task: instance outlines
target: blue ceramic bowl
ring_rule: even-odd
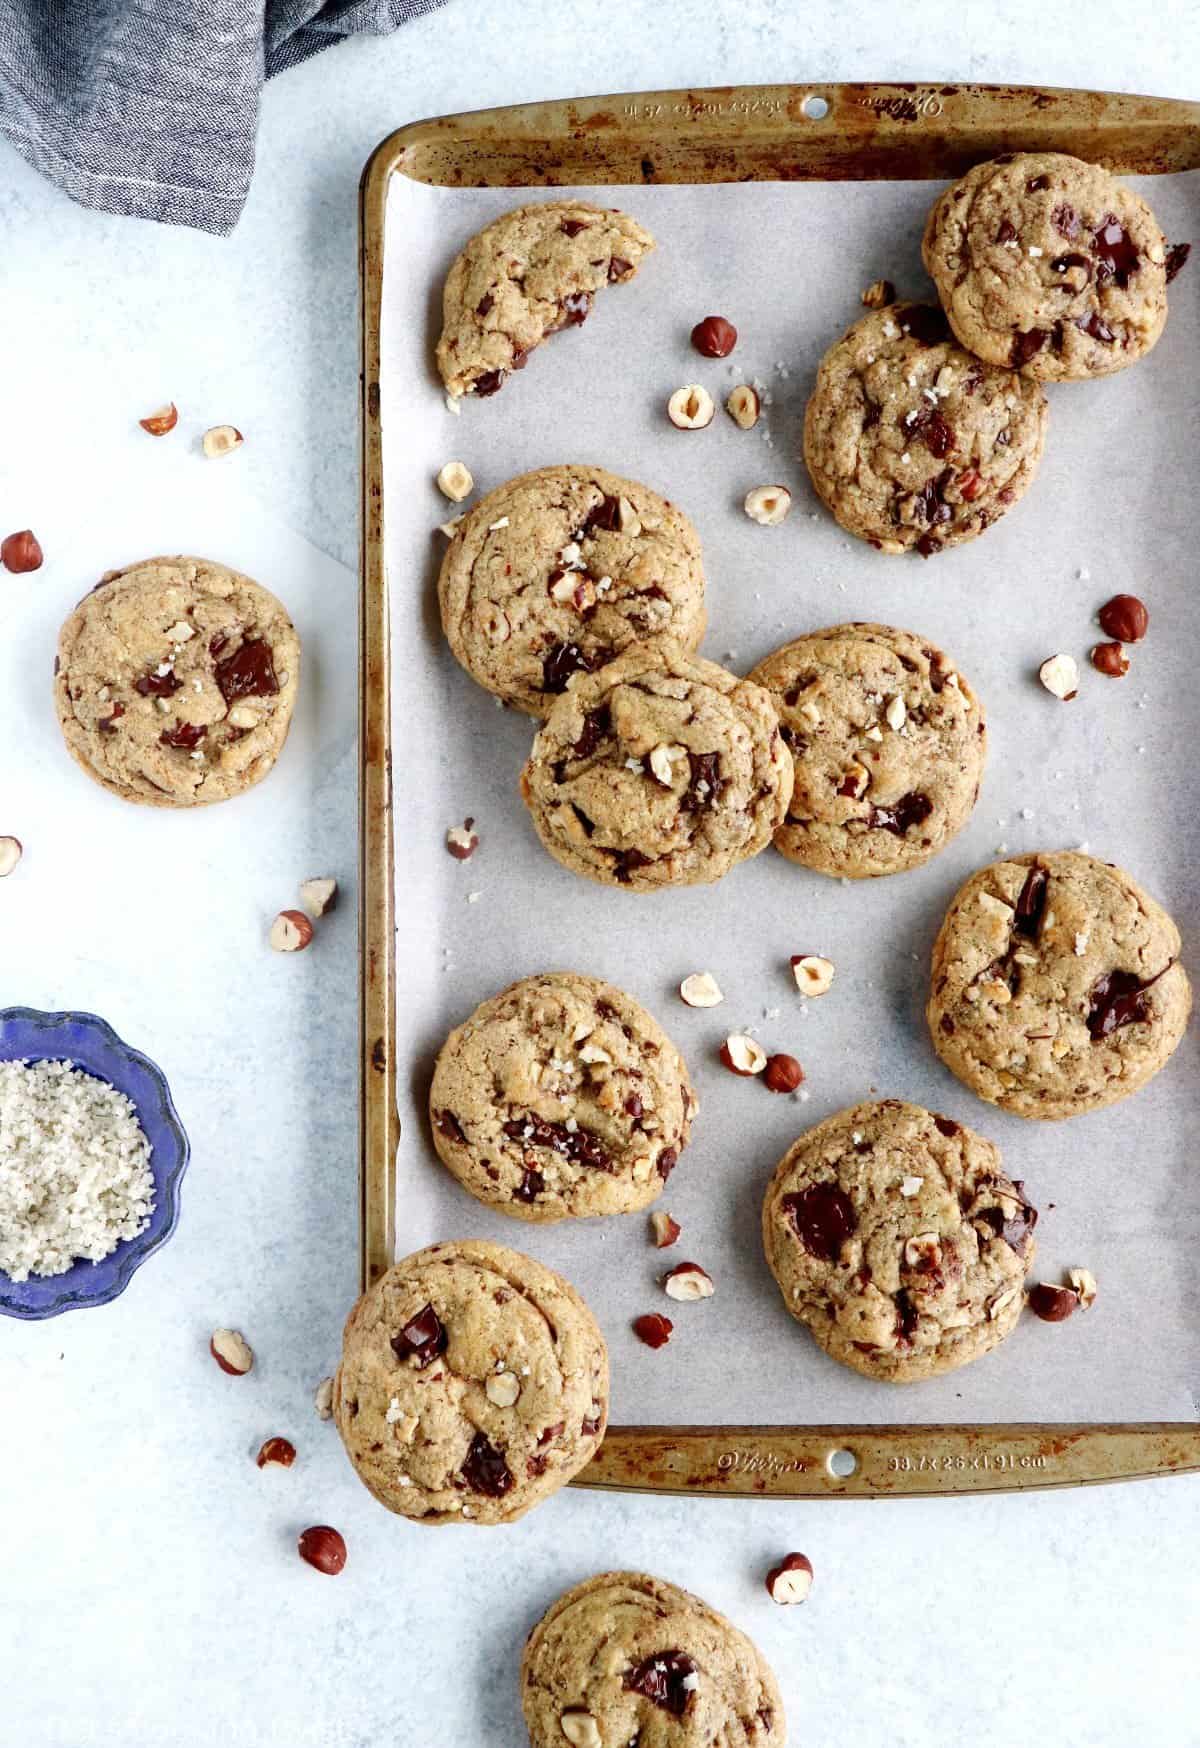
[[[70,1309],[106,1304],[120,1295],[140,1265],[169,1239],[178,1222],[180,1185],[189,1157],[189,1145],[161,1070],[140,1052],[125,1044],[104,1020],[84,1012],[46,1013],[28,1008],[0,1009],[0,1061],[63,1059],[108,1082],[131,1100],[152,1149],[150,1167],[155,1187],[155,1206],[146,1231],[122,1243],[99,1263],[81,1259],[63,1274],[46,1277],[33,1275],[17,1284],[0,1271],[0,1313],[28,1320],[48,1318]]]

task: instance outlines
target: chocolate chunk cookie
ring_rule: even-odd
[[[595,674],[577,674],[536,737],[520,785],[542,843],[563,866],[602,883],[641,891],[717,880],[738,862],[764,848],[784,818],[792,786],[792,760],[780,737],[774,701],[764,689],[665,643],[654,646],[636,645]]]
[[[536,470],[500,486],[469,511],[456,526],[438,578],[442,624],[453,654],[472,677],[506,702],[534,715],[545,716],[574,673],[596,670],[632,642],[669,637],[688,653],[697,648],[705,631],[704,580],[699,539],[687,516],[648,488],[599,468],[556,466]]]
[[[1172,918],[1123,871],[1083,853],[1037,852],[994,863],[971,876],[951,903],[933,950],[932,989],[926,1012],[936,1050],[951,1071],[981,1097],[1025,1118],[1066,1118],[1113,1103],[1138,1090],[1164,1066],[1183,1036],[1191,1006],[1190,982],[1178,960],[1181,939]]]
[[[763,1204],[763,1234],[767,1260],[791,1315],[806,1325],[824,1350],[845,1366],[885,1382],[907,1383],[955,1369],[994,1349],[1017,1325],[1024,1303],[1023,1281],[1035,1258],[1032,1230],[1038,1218],[1021,1185],[1005,1176],[997,1147],[965,1126],[911,1104],[885,1099],[845,1109],[801,1136],[780,1162]]]
[[[634,276],[643,257],[655,247],[651,234],[625,214],[574,200],[524,205],[500,217],[470,239],[449,270],[443,294],[443,330],[437,346],[437,366],[451,396],[495,394],[511,371],[523,368],[529,353],[550,335],[586,321],[595,293],[607,284],[623,283]]]
[[[940,197],[930,212],[923,243],[924,259],[958,340],[980,358],[1044,380],[1080,379],[1110,374],[1146,355],[1158,340],[1167,317],[1167,284],[1179,256],[1173,255],[1149,206],[1103,168],[1064,154],[1042,153],[1004,157],[977,165]]]
[[[804,455],[816,490],[843,528],[890,554],[916,548],[924,557],[979,536],[1022,496],[1034,476],[1044,444],[1048,404],[1039,386],[1024,376],[981,362],[954,342],[941,309],[927,304],[896,304],[864,317],[829,350],[821,364],[805,418]]]
[[[985,761],[986,731],[982,708],[970,687],[947,656],[916,635],[878,624],[854,623],[817,631],[781,647],[757,666],[748,678],[771,691],[779,708],[782,736],[793,757],[794,785],[787,816],[774,835],[775,846],[791,860],[824,873],[852,878],[881,876],[916,867],[938,853],[967,821],[976,799]]]
[[[162,556],[110,574],[79,603],[60,631],[54,682],[55,705],[68,749],[90,777],[121,798],[150,805],[182,807],[223,801],[251,787],[270,771],[286,739],[299,682],[300,642],[282,603],[252,579],[209,560]]]
[[[434,1245],[397,1263],[360,1298],[346,1323],[342,1361],[334,1381],[333,1412],[343,1443],[360,1479],[387,1509],[425,1523],[497,1523],[514,1521],[565,1484],[589,1461],[603,1439],[608,1409],[608,1360],[603,1338],[588,1307],[568,1282],[541,1264],[496,1244],[462,1241]]]
[[[773,1673],[753,1643],[730,1622],[698,1598],[663,1580],[632,1572],[610,1572],[593,1577],[557,1599],[531,1633],[521,1662],[522,1703],[532,1748],[623,1748],[636,1743],[648,1748],[783,1748],[787,1736],[782,1699]]]
[[[655,1201],[687,1142],[697,1103],[682,1056],[654,1020],[634,999],[607,982],[573,973],[546,973],[519,981],[484,1003],[449,1036],[439,1055],[431,1088],[430,1113],[435,1146],[443,1162],[473,1196],[509,1215],[532,1221],[638,1210]]]

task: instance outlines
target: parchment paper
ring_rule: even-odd
[[[797,452],[803,411],[819,356],[861,312],[860,290],[885,275],[907,296],[926,293],[918,243],[933,184],[814,184],[582,190],[583,197],[628,208],[660,243],[633,284],[601,294],[586,325],[549,341],[497,397],[448,413],[432,365],[444,271],[470,233],[522,197],[518,190],[432,190],[396,176],[390,191],[385,262],[382,401],[395,686],[392,708],[399,908],[399,1254],[441,1237],[485,1236],[534,1254],[572,1278],[595,1309],[611,1346],[614,1421],[762,1423],[1195,1418],[1200,1412],[1200,1098],[1195,1025],[1168,1069],[1137,1096],[1112,1109],[1060,1124],[1020,1121],[979,1101],[938,1063],[923,1021],[929,951],[948,901],[968,873],[1002,853],[1079,846],[1124,866],[1176,915],[1194,975],[1200,906],[1196,773],[1200,696],[1196,595],[1200,261],[1174,284],[1167,333],[1150,359],[1107,382],[1054,386],[1047,453],[1028,497],[978,542],[931,560],[885,557],[844,535],[816,500]],[[449,458],[467,462],[482,493],[528,467],[566,461],[599,463],[653,485],[688,511],[704,539],[710,625],[703,653],[740,672],[801,631],[856,618],[889,622],[923,633],[950,652],[986,702],[992,752],[972,822],[946,851],[918,872],[852,885],[803,871],[769,850],[716,885],[640,897],[575,879],[541,851],[515,787],[535,726],[471,683],[440,638],[434,584],[444,542],[433,529],[453,513],[432,482]],[[1036,1279],[1082,1264],[1100,1281],[1096,1308],[1060,1326],[1026,1319],[999,1352],[943,1378],[902,1390],[859,1378],[828,1360],[787,1312],[762,1258],[758,1211],[773,1165],[800,1131],[848,1103],[871,1095],[907,1097],[991,1135],[1042,1211]],[[658,1016],[688,1058],[702,1101],[692,1140],[660,1203],[682,1223],[683,1239],[665,1260],[698,1259],[717,1283],[709,1302],[671,1306],[655,1283],[666,1262],[648,1243],[645,1215],[536,1227],[477,1205],[436,1161],[424,1112],[432,1061],[447,1030],[511,979],[550,967],[587,971],[626,987]],[[664,417],[667,394],[685,382],[705,382],[719,402],[739,377],[764,383],[771,399],[764,425],[744,434],[720,411],[707,431],[680,433]],[[1120,589],[1147,600],[1152,626],[1127,678],[1113,682],[1086,666],[1099,604]],[[742,1027],[802,1060],[805,1102],[728,1075],[715,1058],[722,1037]],[[1196,178],[1142,182],[1170,239],[1200,237]],[[791,984],[788,956],[821,952],[838,968],[832,993],[804,1007]],[[731,361],[704,361],[687,344],[694,321],[724,313],[742,335]],[[1037,685],[1037,665],[1058,649],[1076,654],[1083,678],[1078,700],[1064,706]],[[749,487],[777,480],[795,494],[789,521],[761,529],[740,508]],[[676,995],[682,976],[710,969],[726,993],[723,1007],[693,1012]],[[655,1353],[630,1334],[631,1317],[669,1309],[676,1335]],[[446,855],[443,833],[470,813],[482,846],[464,865]]]

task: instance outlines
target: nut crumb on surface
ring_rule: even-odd
[[[4,834],[0,839],[0,878],[4,878],[11,874],[20,862],[23,852],[21,841],[14,836]]]

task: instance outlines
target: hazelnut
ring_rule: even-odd
[[[560,1717],[560,1728],[565,1739],[576,1748],[602,1748],[603,1740],[599,1727],[594,1717],[585,1710],[571,1709],[562,1713]]]
[[[653,1349],[658,1349],[669,1342],[674,1326],[668,1318],[656,1313],[642,1315],[634,1320],[632,1326],[635,1333],[642,1342]]]
[[[455,503],[461,502],[467,498],[474,488],[474,481],[469,469],[461,461],[453,460],[443,465],[436,477],[436,485],[446,498]]]
[[[496,1406],[503,1408],[510,1408],[515,1405],[521,1393],[520,1381],[514,1372],[503,1370],[488,1375],[484,1388],[488,1400]]]
[[[451,827],[446,834],[446,847],[451,856],[460,861],[464,861],[470,858],[478,847],[479,841],[478,836],[474,829],[474,819],[468,815],[462,826]]]
[[[1069,1282],[1078,1299],[1080,1309],[1087,1311],[1095,1302],[1098,1291],[1096,1279],[1090,1271],[1080,1268],[1071,1268],[1067,1272]]]
[[[204,433],[202,440],[203,453],[210,459],[220,458],[229,454],[242,445],[244,439],[240,431],[234,426],[227,424],[211,428]]]
[[[905,701],[900,695],[896,694],[890,698],[885,710],[885,718],[889,727],[894,731],[898,732],[903,726],[906,720],[907,712]]]
[[[303,912],[288,908],[278,913],[271,926],[269,933],[269,944],[273,950],[283,953],[297,952],[307,948],[312,941],[314,932],[310,920]]]
[[[792,501],[791,494],[785,486],[775,484],[759,486],[748,492],[744,500],[744,509],[747,516],[759,525],[772,526],[780,524],[789,513]]]
[[[652,748],[648,756],[648,763],[652,774],[664,787],[671,787],[673,780],[673,770],[671,754],[672,749],[665,744],[660,744]]]
[[[739,384],[733,388],[725,402],[726,411],[740,429],[747,430],[752,429],[758,422],[761,412],[761,402],[757,391],[750,384]]]
[[[744,1034],[731,1034],[720,1047],[720,1058],[724,1066],[734,1073],[743,1076],[752,1076],[763,1072],[767,1065],[767,1054],[755,1040]]]
[[[334,1382],[333,1377],[325,1377],[319,1383],[314,1394],[314,1408],[318,1418],[324,1421],[330,1420],[333,1415],[333,1404]]]
[[[1039,1282],[1029,1290],[1028,1299],[1029,1308],[1043,1321],[1056,1322],[1067,1320],[1079,1306],[1079,1295],[1071,1288],[1044,1282]]]
[[[464,519],[464,514],[459,515],[438,526],[438,531],[449,540],[454,540],[458,527]]]
[[[937,1232],[928,1231],[914,1235],[906,1240],[904,1247],[904,1261],[908,1267],[923,1271],[936,1269],[941,1261],[941,1244]]]
[[[689,1302],[713,1296],[714,1283],[706,1271],[695,1262],[685,1261],[677,1265],[662,1277],[662,1285],[667,1295],[678,1301]]]
[[[707,428],[714,416],[715,408],[712,396],[702,385],[687,385],[673,392],[667,403],[667,412],[672,423],[678,428],[687,430]]]
[[[0,878],[4,878],[11,874],[20,861],[23,853],[23,847],[20,841],[15,836],[0,836]]]
[[[688,975],[682,982],[679,991],[681,998],[688,1006],[696,1008],[707,1008],[717,1006],[723,999],[723,993],[713,975],[707,971]]]
[[[1023,1285],[1015,1284],[999,1291],[986,1302],[986,1314],[989,1320],[997,1320],[1017,1301],[1023,1297]]]
[[[622,495],[618,497],[618,510],[617,515],[619,532],[635,537],[642,532],[643,522],[632,502],[626,496]]]
[[[236,1376],[244,1375],[250,1371],[254,1362],[253,1351],[240,1333],[229,1329],[220,1328],[214,1331],[210,1339],[210,1353],[222,1370],[228,1374]]]
[[[924,1182],[924,1177],[917,1175],[909,1175],[903,1179],[900,1188],[901,1195],[908,1200],[914,1198],[919,1194]]]
[[[306,1528],[298,1539],[298,1551],[302,1559],[319,1572],[326,1575],[337,1575],[344,1569],[347,1557],[346,1543],[340,1532],[330,1526],[320,1525]]]
[[[1052,656],[1042,663],[1038,671],[1038,676],[1042,685],[1053,695],[1063,701],[1069,701],[1075,698],[1078,688],[1078,667],[1074,658],[1068,654],[1060,653]]]
[[[300,898],[310,916],[318,920],[333,911],[336,907],[338,895],[338,882],[332,877],[313,877],[302,882],[299,888]]]
[[[861,303],[869,309],[881,309],[896,302],[896,290],[893,283],[886,279],[880,279],[871,283],[861,294]]]
[[[273,1436],[265,1441],[257,1454],[256,1461],[258,1467],[263,1468],[273,1466],[290,1467],[295,1463],[296,1451],[291,1441],[281,1436]]]
[[[171,402],[160,407],[152,414],[139,420],[140,427],[154,437],[165,435],[175,428],[178,421],[178,411],[175,403]]]
[[[770,1056],[766,1064],[764,1080],[767,1087],[775,1093],[790,1093],[795,1091],[803,1081],[804,1075],[801,1065],[797,1059],[787,1053],[777,1053]]]
[[[676,1243],[681,1233],[680,1224],[664,1211],[654,1211],[649,1217],[652,1240],[656,1248],[669,1248]]]
[[[29,529],[9,534],[0,544],[0,561],[7,570],[15,574],[29,573],[40,568],[43,562],[43,551],[33,532]]]
[[[1106,642],[1094,646],[1090,653],[1091,664],[1098,671],[1109,677],[1122,677],[1129,671],[1130,663],[1122,645],[1117,642]]]
[[[1118,594],[1105,603],[1099,611],[1098,617],[1101,628],[1109,637],[1120,643],[1136,643],[1146,636],[1149,621],[1148,610],[1138,597],[1126,594]]]
[[[784,1605],[800,1603],[806,1600],[811,1589],[814,1575],[811,1561],[803,1553],[790,1553],[776,1566],[771,1569],[766,1578],[766,1589],[774,1602]]]
[[[790,962],[797,989],[805,996],[818,997],[828,992],[834,979],[835,971],[833,963],[824,957],[813,955],[792,955]]]
[[[691,343],[696,351],[707,358],[723,358],[731,354],[737,343],[737,330],[728,320],[720,316],[710,315],[696,324],[691,331]]]
[[[260,718],[257,711],[250,706],[243,703],[238,703],[228,710],[226,720],[231,727],[247,731],[254,729],[259,725]],[[156,701],[170,709],[165,699]]]

